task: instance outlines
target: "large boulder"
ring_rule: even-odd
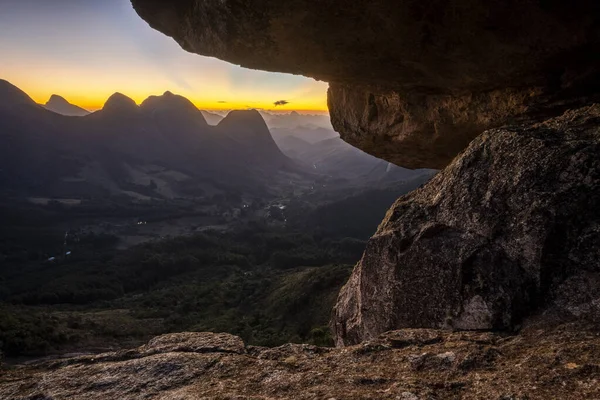
[[[430,1],[392,0],[315,1],[311,0],[132,0],[135,10],[153,27],[172,37],[187,51],[218,58],[250,68],[304,75],[330,82],[329,103],[333,124],[345,140],[376,156],[406,167],[442,168],[482,130],[497,126],[529,112],[550,98],[572,97],[597,86],[599,70],[598,51],[600,47],[600,2],[593,0],[508,2],[500,0],[434,0]]]
[[[365,253],[339,296],[332,323],[338,345],[354,344],[374,337],[388,330],[411,327],[448,328],[464,330],[513,329],[526,316],[538,310],[556,310],[582,318],[598,319],[600,308],[600,166],[600,105],[593,105],[541,122],[490,130],[477,137],[464,152],[425,186],[397,200],[368,244]]]

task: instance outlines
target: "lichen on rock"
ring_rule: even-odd
[[[114,353],[80,357],[52,363],[35,363],[4,371],[0,375],[0,398],[9,400],[68,399],[102,400],[107,399],[136,400],[141,398],[164,399],[280,399],[284,400],[335,399],[361,400],[366,399],[538,399],[557,398],[590,399],[600,397],[600,389],[597,379],[600,368],[600,335],[582,325],[565,325],[552,329],[528,329],[517,336],[472,332],[454,333],[447,331],[421,330],[406,330],[388,333],[371,341],[368,346],[360,345],[348,348],[329,349],[303,345],[287,345],[271,349],[255,347],[240,351],[241,338],[225,334],[189,333],[163,336],[145,346],[127,351],[117,358]],[[192,347],[154,346],[157,342],[174,343],[180,339]],[[393,340],[403,340],[403,346],[394,345]],[[232,346],[235,351],[230,353],[221,351]],[[156,352],[148,353],[147,348],[153,348]]]
[[[513,329],[527,316],[540,309],[560,308],[581,318],[597,318],[597,300],[600,252],[600,166],[596,160],[600,150],[600,104],[566,112],[561,116],[544,121],[490,130],[477,137],[464,152],[425,186],[397,200],[368,244],[364,254],[338,299],[332,324],[339,345],[353,344],[375,337],[388,330],[411,327],[446,328],[474,330]],[[588,285],[578,285],[585,292],[573,297],[567,287],[584,274]]]

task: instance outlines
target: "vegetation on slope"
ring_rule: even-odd
[[[38,355],[61,350],[75,350],[81,347],[119,345],[120,341],[143,340],[160,333],[186,330],[199,331],[225,331],[240,335],[251,344],[274,345],[290,341],[312,342],[323,345],[331,343],[326,326],[335,296],[349,274],[352,265],[362,254],[364,242],[352,239],[326,239],[312,234],[284,231],[253,223],[233,233],[209,232],[142,244],[123,251],[115,251],[110,245],[110,238],[99,236],[81,238],[76,255],[56,262],[42,262],[35,252],[23,253],[24,249],[3,242],[2,250],[5,261],[0,266],[0,301],[0,340],[6,356]]]

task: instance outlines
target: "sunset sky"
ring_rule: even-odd
[[[261,108],[283,110],[326,111],[326,83],[298,76],[249,70],[222,61],[185,52],[173,40],[150,28],[133,10],[129,0],[0,0],[0,77],[9,81],[28,93],[36,102],[45,103],[51,94],[59,94],[71,102],[91,110],[98,109],[111,94],[118,91],[140,102],[149,95],[162,93],[167,90],[188,97],[200,108],[211,109]],[[275,108],[273,102],[286,99],[289,104]]]

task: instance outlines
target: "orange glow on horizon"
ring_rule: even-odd
[[[142,81],[128,81],[124,78],[119,79],[116,84],[105,85],[102,80],[92,81],[85,85],[77,84],[82,79],[74,79],[70,81],[66,79],[47,81],[37,78],[17,76],[5,76],[0,73],[0,78],[7,80],[25,92],[37,103],[45,104],[52,94],[60,95],[73,104],[90,111],[95,111],[101,109],[106,100],[115,92],[119,92],[131,98],[139,105],[149,96],[162,94],[168,90],[187,98],[199,109],[210,111],[226,111],[236,109],[257,109],[275,113],[296,111],[304,113],[327,114],[328,110],[326,96],[326,83],[320,82],[311,82],[311,87],[304,92],[300,91],[287,98],[288,104],[276,107],[273,103],[278,100],[277,93],[262,92],[238,93],[226,86],[220,91],[222,85],[216,85],[210,88],[210,93],[197,94],[192,91],[178,90],[173,90],[166,85],[162,88],[158,88],[162,82],[155,82],[151,87],[142,87]],[[254,100],[243,100],[250,98]]]
[[[196,99],[192,97],[180,94],[187,98],[199,109],[209,111],[225,111],[237,109],[257,109],[275,113],[296,111],[303,113],[328,114],[328,109],[326,99],[319,101],[307,101],[304,99],[297,101],[290,101],[290,103],[282,106],[274,106],[273,102],[261,101],[212,101],[204,99]],[[97,97],[78,93],[70,90],[56,91],[51,92],[44,90],[27,90],[27,88],[11,82],[27,93],[36,103],[45,104],[52,94],[60,95],[73,104],[92,112],[102,109],[104,103],[114,92],[107,93]],[[154,95],[160,95],[165,92],[154,93],[131,95],[124,91],[116,90],[119,92],[131,98],[139,105],[148,97]]]
[[[167,91],[186,97],[199,108],[208,110],[259,109],[272,112],[294,111],[327,113],[327,83],[296,75],[275,73],[248,69],[216,59],[186,52],[172,39],[150,28],[133,10],[130,1],[120,0],[116,2],[41,2],[35,9],[26,1],[10,2],[0,15],[0,49],[3,55],[0,65],[0,78],[5,79],[24,91],[37,102],[45,104],[52,94],[60,95],[71,103],[92,111],[99,109],[113,93],[118,92],[130,97],[139,104],[150,95],[160,95]],[[275,102],[288,103],[283,106],[275,106]]]

